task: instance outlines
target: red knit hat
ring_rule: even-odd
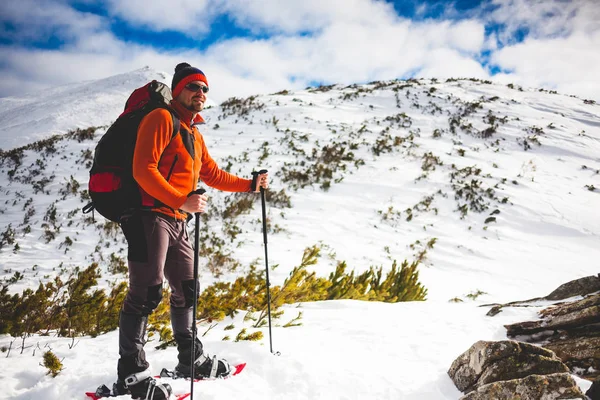
[[[174,73],[171,89],[173,98],[176,98],[187,84],[194,81],[199,81],[203,82],[208,86],[207,79],[205,75],[200,69],[193,67],[189,64],[184,62],[179,64],[175,68],[175,75]]]

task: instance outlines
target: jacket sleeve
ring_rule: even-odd
[[[173,130],[173,122],[172,117],[169,111],[164,109],[156,109],[149,113],[141,122],[139,126],[133,161],[133,176],[142,189],[152,197],[172,208],[178,209],[182,206],[188,196],[181,193],[169,184],[159,171],[158,166],[162,153],[171,141]]]
[[[201,154],[201,162],[200,179],[209,186],[221,190],[231,192],[249,192],[251,189],[251,180],[238,177],[220,169],[216,163],[209,154],[202,135],[198,134],[198,135],[202,149]]]

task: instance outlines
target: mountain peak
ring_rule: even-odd
[[[152,80],[158,80],[167,83],[172,79],[167,73],[157,71],[147,66],[135,70],[100,79],[68,84],[26,95],[20,97],[0,98],[0,147],[6,150],[42,139],[55,134],[63,134],[70,130],[78,128],[84,129],[93,126],[103,126],[111,123],[121,112],[126,100],[133,90]]]

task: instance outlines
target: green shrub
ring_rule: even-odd
[[[285,193],[285,189],[281,189],[281,190],[277,192],[273,190],[269,190],[265,192],[265,199],[268,204],[272,207],[281,208],[292,208],[291,201],[291,197]]]
[[[17,294],[9,295],[8,288],[13,280],[3,282],[0,291],[0,334],[9,334],[16,336],[35,333],[48,334],[51,330],[59,336],[73,337],[81,335],[96,335],[113,330],[118,326],[118,315],[126,293],[126,283],[122,283],[114,287],[108,297],[103,290],[95,289],[99,276],[98,265],[94,263],[84,270],[76,269],[64,283],[58,275],[53,281],[44,284],[40,284],[36,290],[28,289],[24,290],[21,295]]]
[[[392,153],[396,149],[400,149],[402,145],[406,139],[400,136],[393,136],[389,133],[390,129],[388,127],[381,132],[377,138],[371,150],[375,156],[379,156],[385,153]]]
[[[65,186],[61,187],[59,190],[59,194],[61,195],[61,199],[64,200],[70,195],[76,195],[79,193],[80,183],[71,175]]]
[[[0,284],[0,334],[10,334],[16,337],[24,334],[37,333],[48,334],[51,330],[60,336],[96,335],[117,329],[119,321],[119,313],[127,291],[127,282],[116,283],[109,294],[95,288],[100,275],[98,265],[94,263],[84,270],[77,269],[63,282],[59,276],[45,284],[40,284],[37,290],[27,289],[21,294],[8,294],[8,287],[21,279],[20,273]],[[307,268],[317,263],[321,249],[318,245],[305,249],[300,265],[294,268],[282,285],[270,287],[272,316],[275,320],[283,314],[280,306],[302,302],[339,299],[350,299],[391,302],[425,300],[427,291],[418,281],[418,262],[399,264],[394,260],[391,270],[384,276],[382,267],[372,267],[360,274],[346,272],[347,266],[345,262],[338,263],[336,270],[327,277],[317,277],[315,272],[309,272]],[[267,310],[267,289],[264,269],[252,264],[247,273],[232,282],[217,282],[203,290],[198,299],[199,308],[198,322],[212,322],[235,316],[238,311],[248,311],[247,316],[256,329],[266,324]],[[149,318],[149,336],[157,335],[162,347],[173,343],[173,335],[170,328],[169,291],[165,289],[161,303]],[[260,340],[263,333],[257,332],[247,335],[244,331],[237,335],[236,340]],[[299,326],[300,315],[289,322],[285,326]]]
[[[225,199],[226,206],[222,213],[223,219],[234,219],[240,215],[249,213],[253,209],[253,205],[256,198],[254,195],[246,193],[239,193],[229,196]]]
[[[453,163],[451,167],[452,171],[450,174],[451,180],[451,186],[455,193],[455,199],[458,204],[458,210],[461,214],[461,218],[465,217],[469,210],[480,213],[488,209],[492,201],[503,203],[497,196],[496,192],[493,187],[486,187],[486,182],[482,179],[476,179],[473,177],[484,178],[489,177],[489,175],[482,175],[482,170],[476,166],[470,166],[459,169]]]
[[[296,190],[313,184],[320,183],[321,189],[326,190],[331,186],[332,181],[339,184],[343,179],[343,174],[347,171],[349,163],[354,163],[355,167],[364,162],[356,159],[354,152],[347,150],[354,147],[347,142],[334,142],[319,148],[313,148],[312,154],[307,156],[305,160],[298,161],[294,164],[286,162],[276,174],[282,178],[283,183],[290,183],[290,187]]]
[[[110,256],[109,264],[107,268],[110,273],[115,274],[128,274],[128,265],[126,260],[113,252]]]
[[[421,167],[423,171],[431,171],[436,169],[436,166],[441,166],[444,164],[443,163],[438,156],[435,156],[432,152],[428,152],[428,153],[423,154],[422,159],[423,159]]]
[[[315,272],[308,272],[307,267],[317,264],[321,249],[318,245],[305,249],[300,265],[294,268],[282,286],[270,287],[271,301],[271,318],[276,319],[283,315],[282,305],[311,301],[342,299],[349,299],[390,302],[425,300],[427,291],[418,281],[418,262],[409,263],[405,261],[399,266],[395,260],[391,270],[384,276],[382,267],[376,268],[372,267],[363,273],[356,276],[354,272],[346,273],[346,262],[340,262],[335,271],[328,278],[317,277]],[[247,311],[244,321],[252,323],[252,327],[259,328],[266,325],[268,316],[265,271],[252,264],[245,276],[238,277],[234,282],[218,282],[208,287],[198,296],[198,323],[220,321],[227,317],[234,317],[239,311]],[[165,293],[161,304],[149,318],[149,332],[162,332],[170,326],[168,310],[168,297]],[[243,329],[235,340],[261,340],[250,339]],[[288,322],[285,326],[298,326],[301,315]],[[165,347],[170,344],[174,344],[173,340],[158,347]],[[227,325],[226,330],[234,329],[232,325]]]
[[[43,366],[48,369],[47,375],[51,375],[52,377],[56,377],[63,369],[63,364],[54,353],[50,349],[43,354]]]
[[[225,118],[228,116],[236,115],[245,118],[253,111],[258,111],[264,109],[265,105],[257,100],[257,96],[251,96],[245,99],[241,99],[234,97],[230,98],[222,103],[221,104],[222,115],[217,118],[220,120]]]
[[[5,231],[0,234],[0,249],[7,245],[13,245],[15,242],[15,231],[12,227],[12,224],[9,224],[6,229]]]
[[[406,260],[398,267],[397,261],[393,260],[392,270],[388,272],[386,277],[382,280],[383,276],[382,267],[376,268],[372,267],[363,273],[355,277],[353,271],[349,274],[345,273],[346,266],[345,262],[339,263],[334,273],[330,275],[329,280],[332,284],[328,291],[327,299],[352,299],[374,301],[392,302],[411,301],[418,301],[426,299],[427,290],[418,282],[418,262],[414,262],[409,265]]]
[[[411,264],[405,261],[398,267],[397,261],[393,262],[392,268],[383,279],[382,267],[376,268],[372,267],[356,277],[354,272],[346,273],[346,262],[340,262],[334,273],[330,274],[329,278],[317,277],[315,272],[307,272],[307,267],[316,264],[320,253],[318,245],[305,249],[300,265],[294,268],[282,286],[271,287],[271,298],[272,316],[280,315],[279,309],[282,305],[310,301],[342,299],[352,299],[391,302],[425,300],[427,291],[418,281],[417,261]],[[267,316],[266,297],[266,289],[263,270],[259,271],[253,266],[247,276],[238,278],[233,284],[219,282],[209,287],[201,294],[199,303],[203,308],[199,318],[209,320],[222,319],[226,316],[233,316],[239,310],[246,310],[260,313],[253,326],[258,327],[265,325]]]
[[[479,290],[470,293],[466,295],[466,297],[472,300],[476,300],[479,296],[487,294],[487,293],[478,289]]]
[[[65,138],[71,140],[75,140],[80,143],[86,140],[95,140],[95,131],[100,127],[90,127],[86,129],[80,129],[78,128],[65,134]]]
[[[238,334],[236,337],[235,342],[244,341],[258,341],[262,339],[263,337],[263,333],[262,331],[258,331],[248,334],[246,332],[246,328],[243,328]]]

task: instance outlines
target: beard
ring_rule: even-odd
[[[195,113],[201,112],[204,107],[204,103],[202,102],[197,102],[193,100],[197,100],[200,98],[192,98],[189,103],[184,105],[186,109]]]

